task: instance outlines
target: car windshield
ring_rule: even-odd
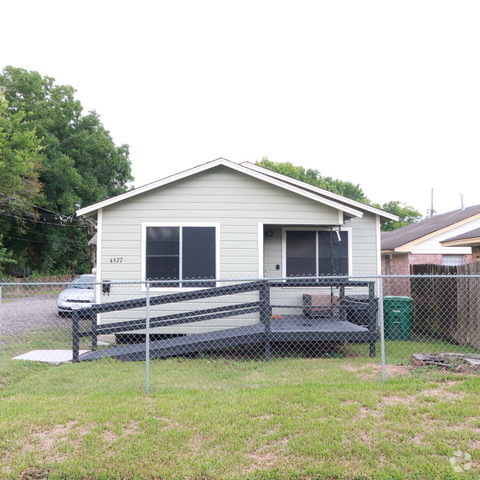
[[[94,287],[94,277],[77,277],[70,286],[70,288],[87,289],[93,289]]]

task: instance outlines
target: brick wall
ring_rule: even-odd
[[[442,265],[443,261],[443,254],[419,254],[401,253],[392,255],[386,254],[382,255],[381,262],[381,271],[382,275],[411,275],[410,265],[429,264]],[[409,279],[385,279],[383,288],[385,296],[410,296],[411,292]],[[463,260],[464,264],[469,263],[475,260],[474,255],[464,255]]]

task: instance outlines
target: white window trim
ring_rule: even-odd
[[[146,233],[148,227],[180,227],[180,238],[182,234],[182,227],[210,227],[215,228],[215,258],[216,268],[215,277],[217,280],[220,276],[220,223],[192,222],[143,222],[142,225],[141,256],[141,271],[142,291],[146,291],[146,287],[144,282],[146,282]],[[181,292],[191,291],[204,289],[209,287],[152,287],[150,291],[162,292],[166,291]],[[182,273],[180,263],[180,278]],[[180,255],[182,248],[180,243]]]
[[[314,227],[292,227],[282,227],[282,274],[283,278],[287,278],[287,271],[286,273],[287,265],[286,233],[286,231],[330,231],[330,228]],[[341,227],[341,232],[348,232],[348,277],[351,277],[353,275],[352,246],[352,227]],[[318,254],[318,247],[317,252]]]

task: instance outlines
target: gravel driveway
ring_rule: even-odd
[[[57,294],[46,294],[34,296],[9,299],[4,299],[0,306],[0,336],[18,335],[25,332],[37,329],[55,328],[69,326],[71,325],[71,319],[67,318],[62,318],[57,315],[56,306]]]

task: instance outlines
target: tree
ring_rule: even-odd
[[[282,162],[278,163],[270,161],[267,157],[263,157],[261,161],[256,162],[257,165],[315,186],[363,203],[370,204],[370,202],[359,185],[355,185],[351,182],[338,180],[331,177],[323,177],[318,170],[312,169],[306,169],[300,166],[295,166],[289,162]]]
[[[389,202],[377,207],[387,212],[398,216],[399,220],[395,222],[393,221],[387,223],[382,226],[382,231],[391,231],[400,228],[404,226],[421,220],[422,216],[420,212],[412,207],[405,204],[399,201],[391,201]]]
[[[32,203],[41,200],[40,190],[41,186],[38,177],[38,169],[41,161],[40,150],[40,142],[36,137],[34,129],[23,128],[24,113],[20,111],[9,112],[7,100],[0,91],[0,211],[1,215],[0,219],[0,274],[4,273],[4,265],[15,263],[12,251],[6,248],[3,243],[4,236],[1,232],[5,232],[13,221],[20,225],[24,224],[24,216],[35,219],[35,210]]]
[[[22,265],[29,265],[33,268],[44,273],[64,271],[83,272],[91,268],[87,243],[90,232],[84,222],[75,218],[74,213],[78,206],[85,206],[124,192],[129,188],[129,183],[132,179],[128,145],[116,146],[95,112],[84,114],[81,104],[75,97],[75,90],[72,86],[57,85],[52,77],[42,77],[39,73],[7,66],[0,76],[0,86],[3,90],[10,115],[21,115],[23,120],[15,127],[18,133],[34,132],[40,145],[40,161],[35,168],[38,184],[42,186],[42,196],[35,201],[37,218],[33,219],[22,229],[12,221],[4,243],[15,253],[14,257]]]
[[[421,219],[421,215],[418,210],[399,201],[391,201],[386,203],[382,206],[371,202],[366,196],[360,186],[347,181],[347,182],[329,177],[322,177],[319,171],[314,169],[306,169],[300,166],[295,166],[289,162],[274,163],[264,156],[261,161],[255,163],[260,166],[276,172],[313,185],[362,203],[369,205],[400,217],[398,222],[389,222],[381,226],[383,231],[393,230]]]
[[[41,163],[40,143],[36,136],[35,128],[24,128],[23,123],[25,115],[22,111],[9,111],[7,102],[4,96],[0,92],[0,212],[8,209],[15,212],[17,204],[16,199],[27,204],[25,208],[29,210],[28,203],[40,200],[39,192],[41,188],[38,176],[38,170]]]

